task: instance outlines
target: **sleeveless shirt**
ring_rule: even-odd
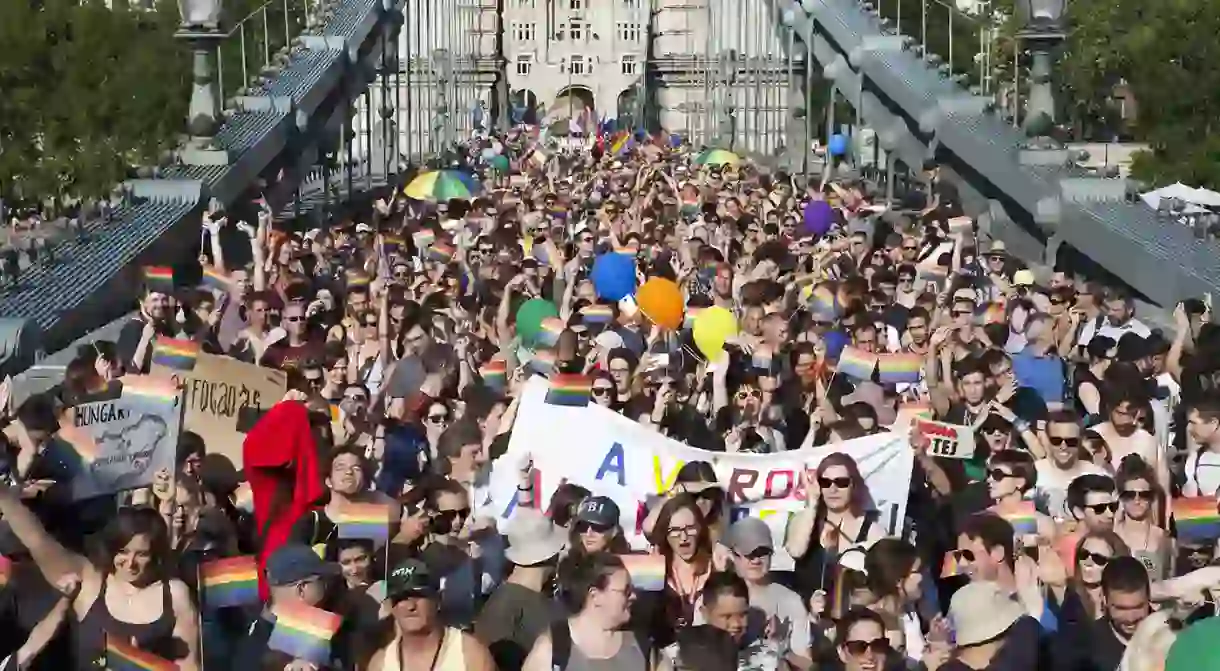
[[[107,634],[129,643],[134,639],[138,648],[168,659],[176,658],[173,632],[176,624],[174,615],[171,595],[168,582],[162,580],[162,612],[154,621],[147,623],[131,623],[116,619],[109,611],[106,602],[106,594],[109,581],[108,575],[102,581],[98,596],[78,625],[71,628],[77,656],[76,666],[81,669],[96,669],[95,663],[105,651]]]

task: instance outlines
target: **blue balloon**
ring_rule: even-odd
[[[671,134],[669,138],[670,143],[671,147],[675,148],[679,148],[682,143],[682,137],[678,134]]]
[[[634,258],[628,255],[616,253],[605,253],[596,258],[592,269],[591,276],[597,295],[606,300],[617,301],[627,296],[634,294],[636,287],[636,270]]]
[[[846,154],[848,150],[848,142],[846,137],[841,134],[833,134],[829,141],[828,148],[831,155],[836,156],[842,156]]]

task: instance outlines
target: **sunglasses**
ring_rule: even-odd
[[[1154,500],[1155,496],[1151,490],[1125,490],[1121,492],[1120,497],[1124,501],[1133,501],[1135,500],[1150,501]]]
[[[954,551],[954,554],[960,561],[973,562],[975,561],[975,556],[972,550],[967,549],[963,549]]]
[[[1100,567],[1105,567],[1112,558],[1112,557],[1102,554],[1090,552],[1082,549],[1078,554],[1078,558],[1080,562],[1088,560]]]
[[[612,392],[612,388],[608,387],[593,387],[591,390],[591,394],[595,396],[609,396]]]
[[[760,547],[747,554],[738,555],[749,560],[757,560],[769,558],[774,554],[772,549],[764,547]]]
[[[1007,433],[1009,432],[1006,427],[998,426],[988,426],[981,429],[984,434],[997,435]]]
[[[439,521],[450,521],[463,520],[469,516],[471,512],[471,508],[467,508],[444,510],[439,511],[435,514],[435,518]]]
[[[583,534],[591,531],[600,534],[604,534],[609,532],[614,529],[613,525],[610,526],[594,524],[589,522],[579,521],[574,525],[574,529],[577,534]]]
[[[819,477],[818,480],[818,484],[821,489],[828,489],[832,488],[843,489],[849,489],[852,485],[852,479],[848,477],[835,478]]]
[[[953,310],[951,314],[955,317],[973,316],[973,311],[969,310]]]
[[[847,641],[843,644],[846,651],[853,656],[861,656],[870,651],[876,654],[887,654],[890,650],[890,644],[887,638],[878,638],[870,641],[854,640]]]
[[[761,397],[761,392],[754,390],[756,391],[742,391],[737,393],[736,396],[737,400],[746,400],[752,398],[757,399]]]
[[[898,279],[899,281],[904,283],[909,282],[913,282],[916,278],[912,276],[900,276]]]
[[[434,424],[440,424],[448,422],[448,415],[427,415],[427,421]]]
[[[1090,510],[1096,514],[1099,515],[1103,514],[1108,511],[1114,514],[1118,509],[1119,505],[1118,502],[1111,502],[1107,503],[1082,506],[1086,510]]]
[[[594,239],[592,237],[588,237],[582,236],[579,240],[580,243],[585,244],[589,244],[593,243]]]
[[[992,469],[987,472],[990,479],[996,482],[999,482],[1007,478],[1015,477],[1013,474],[998,468],[996,469]]]
[[[283,321],[290,323],[298,323],[304,321],[304,316],[287,316],[283,317]]]
[[[1058,446],[1065,445],[1071,447],[1077,447],[1082,443],[1079,437],[1064,437],[1048,436],[1049,442],[1054,446]]]
[[[306,377],[305,380],[309,385],[314,386],[322,386],[324,382],[322,377]]]
[[[905,244],[902,248],[903,251],[918,251],[918,247],[914,246],[905,246]]]

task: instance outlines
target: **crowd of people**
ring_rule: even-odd
[[[83,347],[58,388],[7,410],[3,429],[8,477],[0,494],[1,669],[127,669],[111,657],[115,640],[183,669],[416,671],[893,670],[1082,671],[1220,669],[1215,520],[1220,486],[1219,336],[1206,298],[1179,304],[1172,333],[1152,329],[1135,315],[1131,294],[1060,272],[1041,278],[976,230],[948,185],[939,185],[916,210],[890,211],[853,179],[805,183],[730,156],[712,160],[682,142],[638,137],[561,155],[520,129],[505,136],[474,138],[459,166],[475,194],[469,199],[413,200],[396,192],[324,229],[299,230],[264,213],[247,222],[226,211],[206,214],[200,261],[224,288],[152,286],[117,340]],[[220,450],[187,430],[178,438],[177,469],[145,489],[75,503],[55,495],[67,477],[52,448],[68,410],[116,380],[150,373],[157,341],[188,338],[208,353],[286,372],[288,393],[244,428],[244,471],[214,458]],[[509,451],[523,390],[533,376],[587,379],[589,402],[708,454],[683,466],[671,487],[646,504],[643,547],[626,541],[636,502],[616,500],[585,481],[537,492],[531,460]],[[715,465],[718,453],[780,453],[841,443],[800,475],[801,498],[780,537],[759,517],[735,515]],[[593,269],[605,254],[631,258],[637,286],[658,278],[679,286],[687,318],[721,307],[738,325],[717,351],[633,300],[605,297]],[[884,431],[900,433],[915,456],[904,520],[881,525],[852,445]],[[245,555],[259,558],[260,602],[222,609],[200,606],[199,566]],[[279,639],[284,619],[302,605],[337,616],[324,660],[295,655]],[[384,543],[336,532],[346,510],[374,503],[390,510]],[[522,331],[520,307],[538,299],[551,304],[562,328],[548,347]],[[508,458],[519,479],[515,512],[505,521],[487,487],[491,464]],[[974,452],[947,456],[932,450],[924,419],[974,435]],[[880,373],[878,358],[904,354],[918,363],[916,378],[895,384]],[[639,585],[630,567],[647,557],[660,557],[661,584]],[[219,244],[226,227],[248,237],[248,253]],[[810,209],[833,212],[833,221],[810,221]]]

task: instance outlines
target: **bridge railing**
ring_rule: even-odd
[[[217,83],[222,100],[241,95],[255,77],[268,77],[271,68],[285,64],[288,60],[292,41],[306,29],[319,20],[329,2],[325,0],[268,0],[233,25],[216,47]]]

